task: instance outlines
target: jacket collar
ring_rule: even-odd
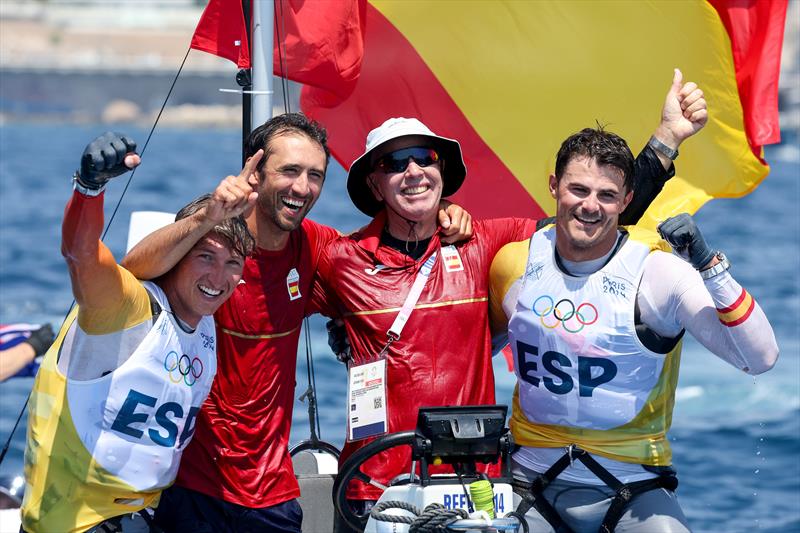
[[[417,261],[399,251],[392,248],[381,243],[381,236],[386,223],[387,216],[385,210],[380,211],[369,224],[359,232],[357,239],[357,245],[372,257],[375,264],[382,264],[391,267],[404,267],[422,262],[430,256],[432,252],[440,247],[440,234],[438,229],[433,235],[426,251],[421,258]]]

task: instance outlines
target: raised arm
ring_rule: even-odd
[[[240,173],[236,176],[230,175],[223,179],[211,195],[211,200],[206,208],[199,210],[194,214],[159,229],[146,237],[131,250],[121,263],[128,270],[139,279],[154,279],[164,274],[177,264],[192,248],[195,244],[217,224],[224,220],[250,211],[254,205],[258,195],[252,186],[256,183],[254,173],[264,151],[260,150],[248,159]]]
[[[683,83],[681,70],[675,68],[673,80],[664,102],[661,113],[661,120],[653,135],[635,161],[635,174],[634,197],[620,218],[620,223],[624,225],[635,224],[662,190],[664,185],[674,174],[673,160],[677,157],[679,147],[684,141],[701,130],[708,121],[707,105],[703,93],[694,82]]]
[[[649,325],[665,319],[686,330],[714,354],[749,374],[759,374],[773,368],[778,356],[778,348],[772,328],[762,309],[755,300],[730,274],[726,259],[707,245],[691,217],[685,213],[667,220],[658,229],[684,261],[668,254],[660,254],[651,261],[641,283],[646,297],[640,300],[642,321]]]
[[[123,284],[122,275],[111,252],[100,240],[103,224],[104,189],[109,180],[126,172],[140,163],[140,157],[135,153],[136,145],[132,139],[120,134],[108,132],[94,140],[86,148],[82,156],[80,170],[75,173],[75,191],[66,207],[62,228],[62,254],[66,259],[72,283],[73,295],[80,306],[86,308],[103,308],[112,307],[122,291]]]

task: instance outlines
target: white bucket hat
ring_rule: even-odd
[[[441,159],[445,162],[444,169],[442,173],[443,185],[442,197],[447,197],[458,191],[466,176],[466,170],[459,142],[455,140],[436,135],[418,119],[401,117],[389,119],[369,133],[366,140],[366,151],[351,164],[347,179],[347,190],[352,201],[358,209],[369,216],[375,216],[383,207],[383,202],[376,199],[366,183],[367,176],[372,172],[370,156],[374,150],[387,142],[400,137],[411,136],[422,136],[430,139],[432,147],[438,151]]]

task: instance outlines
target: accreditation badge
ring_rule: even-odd
[[[382,358],[369,363],[350,367],[348,374],[348,441],[353,441],[383,434],[387,432],[386,386],[386,359]]]

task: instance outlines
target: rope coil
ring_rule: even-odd
[[[442,504],[434,503],[427,506],[422,512],[414,505],[401,501],[387,501],[376,504],[372,509],[370,515],[374,520],[395,523],[409,524],[409,533],[434,533],[446,531],[447,527],[457,520],[470,517],[464,509],[447,509]],[[389,515],[383,512],[389,509],[400,509],[416,516]]]

